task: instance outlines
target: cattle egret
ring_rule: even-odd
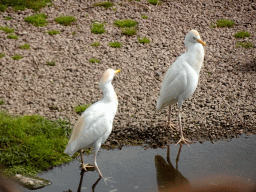
[[[160,110],[169,105],[169,110],[168,123],[170,123],[171,105],[178,103],[178,114],[180,134],[180,139],[177,144],[181,142],[186,143],[187,139],[184,138],[182,129],[181,120],[181,109],[183,102],[191,96],[194,92],[197,86],[199,77],[199,73],[203,63],[204,57],[204,50],[202,45],[206,45],[200,38],[199,34],[196,30],[192,30],[186,35],[184,43],[188,51],[178,57],[176,61],[170,66],[164,78],[161,89],[159,99],[158,97],[156,108]]]
[[[99,84],[100,89],[103,91],[103,99],[97,102],[90,106],[87,110],[83,112],[81,116],[76,123],[72,131],[70,139],[68,144],[64,152],[72,156],[75,152],[80,151],[81,158],[82,164],[82,169],[86,170],[86,167],[91,167],[84,164],[81,150],[90,147],[94,147],[94,165],[98,171],[100,178],[103,177],[97,165],[96,160],[97,153],[101,146],[106,140],[109,136],[112,130],[113,120],[117,111],[118,103],[117,96],[111,83],[113,78],[115,74],[119,73],[121,70],[108,69],[103,74]]]

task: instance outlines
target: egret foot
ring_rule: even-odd
[[[174,131],[175,126],[168,121],[167,120],[167,124],[165,125],[160,126],[163,127],[168,127],[166,126],[170,127],[174,132],[175,130]]]
[[[81,170],[83,170],[87,172],[88,171],[87,168],[93,168],[95,167],[89,164],[87,164],[81,163],[80,168],[81,166]]]
[[[182,135],[180,139],[177,143],[176,145],[178,145],[181,142],[184,143],[189,146],[189,144],[188,143],[191,143],[191,141],[187,139],[186,139]],[[187,143],[187,142],[189,142]]]
[[[107,180],[108,182],[117,183],[109,178],[113,178],[111,177],[107,177],[103,179],[105,180],[104,181],[107,186]]]

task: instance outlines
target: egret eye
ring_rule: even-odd
[[[197,40],[195,39],[197,38],[193,37],[194,40]]]

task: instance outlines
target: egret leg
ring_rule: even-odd
[[[173,131],[174,131],[173,127],[174,129],[174,125],[170,123],[171,115],[171,104],[169,107],[169,113],[167,123],[168,124],[161,127],[169,126]]]
[[[187,143],[188,142],[190,141],[186,139],[185,139],[183,135],[183,133],[181,121],[181,115],[180,114],[181,108],[179,108],[178,115],[179,121],[180,135],[180,139],[177,143],[176,145],[180,143],[181,142],[183,142],[189,146]]]
[[[86,167],[87,168],[94,167],[89,165],[90,164],[84,164],[82,153],[82,150],[80,150],[81,162],[82,162],[81,165],[81,169],[85,171],[87,171]]]
[[[96,168],[99,174],[99,177],[102,178],[103,177],[102,173],[101,173],[99,168],[98,167],[96,162],[96,158],[98,151],[101,146],[101,143],[96,143],[94,147],[94,165]]]

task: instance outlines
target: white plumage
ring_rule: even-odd
[[[164,78],[161,89],[159,99],[158,97],[156,109],[160,110],[169,105],[169,112],[168,121],[170,124],[171,105],[178,103],[179,113],[179,120],[180,136],[181,138],[177,144],[182,141],[186,143],[186,139],[183,136],[180,113],[183,102],[191,96],[194,92],[197,86],[199,77],[199,73],[203,63],[204,57],[204,50],[202,45],[206,45],[200,38],[199,34],[196,30],[192,30],[186,35],[184,43],[187,48],[187,52],[181,55],[169,68]]]
[[[95,103],[88,108],[83,113],[76,123],[72,131],[70,139],[68,144],[64,152],[72,156],[76,152],[80,150],[80,152],[82,163],[82,168],[86,170],[86,166],[84,164],[81,150],[90,147],[94,147],[94,165],[99,173],[100,177],[103,177],[97,165],[96,160],[97,153],[101,146],[106,140],[109,136],[112,130],[113,120],[117,111],[118,103],[117,96],[111,83],[113,78],[116,73],[120,72],[120,70],[107,69],[104,73],[100,81],[99,87],[103,92],[103,99]]]

